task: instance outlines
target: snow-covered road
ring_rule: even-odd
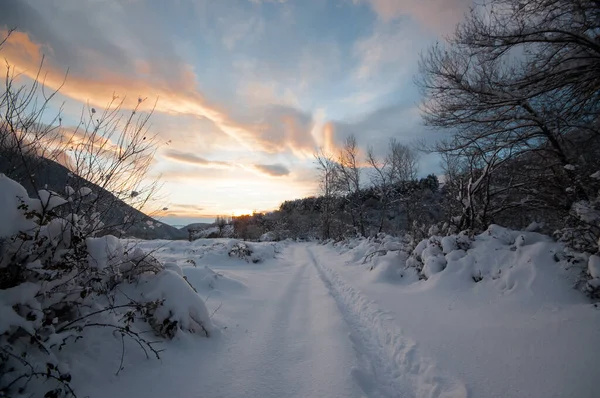
[[[357,360],[348,336],[349,330],[312,263],[306,259],[306,247],[294,245],[287,248],[277,269],[265,270],[263,276],[256,272],[251,277],[253,294],[249,295],[242,311],[232,317],[239,319],[233,327],[225,330],[227,350],[199,364],[202,374],[202,396],[215,397],[355,397],[363,395],[352,379],[351,372]]]
[[[202,374],[197,392],[199,396],[218,397],[417,397],[442,396],[461,397],[467,395],[461,384],[444,379],[427,360],[420,359],[413,343],[404,337],[394,324],[386,321],[386,314],[376,308],[356,291],[346,285],[327,267],[319,262],[309,244],[293,244],[284,249],[276,266],[261,270],[249,271],[247,284],[252,291],[244,300],[243,310],[233,313],[231,318],[238,320],[233,328],[225,331],[224,351],[196,363]]]
[[[398,312],[386,311],[361,290],[346,270],[339,254],[329,248],[312,243],[293,243],[284,246],[274,259],[256,264],[236,262],[226,257],[224,261],[207,255],[198,260],[216,271],[207,291],[204,285],[208,279],[200,268],[190,267],[185,272],[190,281],[207,300],[207,305],[220,331],[208,339],[185,335],[167,346],[160,362],[144,360],[140,355],[129,355],[121,375],[107,379],[105,373],[90,373],[79,379],[87,381],[76,386],[81,396],[148,397],[367,397],[442,397],[497,396],[518,396],[535,392],[535,388],[517,384],[490,390],[477,390],[474,396],[471,387],[482,380],[461,380],[457,375],[465,376],[465,369],[481,359],[482,352],[473,353],[475,360],[469,361],[468,347],[457,347],[453,352],[460,356],[451,361],[431,357],[432,336],[444,336],[444,331],[423,337],[431,342],[424,348],[418,334],[406,335]],[[194,250],[172,248],[159,255],[165,261],[181,261]],[[494,363],[495,349],[491,349],[485,364],[493,372],[500,368],[488,365]],[[515,371],[498,370],[498,376],[510,378]],[[436,320],[430,317],[423,324],[437,325]],[[419,324],[419,318],[413,315],[409,321]],[[595,361],[593,355],[582,359]],[[451,363],[462,365],[455,370]]]
[[[398,397],[466,397],[467,393],[463,383],[439,371],[432,361],[421,356],[414,341],[404,336],[401,329],[390,314],[383,311],[356,289],[343,281],[336,272],[316,257],[310,247],[305,246],[300,249],[306,251],[310,262],[317,270],[322,281],[336,302],[339,310],[351,331],[350,336],[359,360],[359,366],[352,371],[356,381],[367,396]]]

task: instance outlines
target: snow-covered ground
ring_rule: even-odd
[[[551,397],[596,397],[600,388],[600,311],[581,293],[573,288],[577,276],[586,266],[570,260],[559,245],[535,233],[518,233],[496,228],[468,243],[437,240],[417,246],[416,260],[396,250],[403,244],[391,241],[376,243],[364,240],[341,244],[294,243],[248,243],[254,253],[247,261],[227,254],[238,242],[231,240],[200,240],[193,242],[141,241],[139,245],[172,268],[182,267],[185,276],[205,301],[216,330],[209,339],[183,333],[165,345],[161,360],[148,360],[135,353],[128,355],[118,377],[92,364],[112,361],[101,366],[119,366],[119,347],[112,353],[82,356],[72,382],[79,396],[150,397]],[[428,280],[420,280],[414,268],[404,269],[406,263],[421,261]],[[364,256],[379,248],[391,250],[371,258],[363,264]]]

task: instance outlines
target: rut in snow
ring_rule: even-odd
[[[451,398],[467,397],[467,391],[463,383],[440,372],[432,361],[419,355],[415,343],[404,336],[400,329],[392,322],[389,315],[377,308],[376,304],[366,299],[360,292],[344,282],[335,271],[317,261],[310,248],[306,247],[310,260],[335,301],[351,331],[349,336],[356,350],[360,366],[352,370],[354,378],[364,392],[371,397],[426,397]]]

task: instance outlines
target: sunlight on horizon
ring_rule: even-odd
[[[243,209],[235,209],[230,213],[234,216],[237,217],[245,215],[252,215],[254,211],[253,210]]]

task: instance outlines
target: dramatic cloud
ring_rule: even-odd
[[[300,152],[304,151],[310,153],[315,149],[315,142],[310,133],[313,126],[312,116],[294,108],[283,106],[272,106],[263,109],[261,113],[261,117],[253,122],[257,135],[261,141],[265,143],[264,150],[275,153],[277,148],[284,149]]]
[[[155,215],[159,217],[176,217],[180,218],[191,217],[198,217],[199,215],[204,213],[206,209],[202,206],[194,204],[188,204],[172,203],[157,211]]]
[[[151,178],[160,179],[162,183],[173,182],[185,184],[188,183],[201,184],[209,180],[224,180],[231,177],[233,173],[240,174],[239,169],[215,167],[215,168],[203,167],[204,171],[199,171],[197,166],[191,165],[191,167],[180,167],[180,165],[169,162],[169,168],[164,170],[153,170],[150,176]],[[256,177],[256,173],[247,172],[247,178],[251,179]]]
[[[276,177],[282,176],[289,175],[290,171],[283,165],[279,164],[255,164],[254,166],[255,168],[263,173],[273,176],[278,176]]]
[[[78,126],[81,108],[94,107],[100,112],[115,96],[124,99],[125,116],[144,97],[139,114],[150,111],[158,98],[151,120],[151,133],[156,133],[159,146],[150,177],[162,176],[166,197],[179,205],[168,206],[176,214],[230,214],[233,209],[268,210],[283,200],[316,194],[313,152],[320,147],[334,154],[348,134],[355,134],[360,146],[372,145],[380,154],[392,136],[405,144],[426,136],[417,109],[419,94],[412,84],[419,52],[441,32],[447,33],[472,1],[468,0],[323,0],[316,1],[242,0],[223,1],[181,0],[167,4],[160,0],[130,1],[0,0],[0,38],[13,26],[19,29],[0,50],[0,59],[7,60],[20,86],[38,78],[47,91],[61,88],[43,124],[62,107],[62,126]],[[108,156],[115,147],[115,140],[99,137],[83,145],[105,150]],[[66,128],[60,132],[64,143],[81,144],[83,137]],[[0,62],[0,75],[6,72],[6,62]]]
[[[382,157],[387,153],[389,138],[394,138],[404,145],[415,146],[422,144],[428,145],[442,138],[444,132],[430,130],[419,124],[421,118],[418,107],[414,104],[406,101],[379,108],[360,119],[351,123],[342,121],[331,122],[329,128],[335,130],[335,138],[340,141],[334,145],[340,146],[346,137],[353,134],[357,139],[358,146],[362,148],[371,147],[376,155]],[[434,154],[419,156],[419,171],[421,175],[434,174],[439,170],[440,159]],[[399,124],[399,120],[404,121]]]
[[[249,149],[262,150],[272,153],[284,151],[290,149],[296,151],[311,151],[314,144],[310,135],[310,116],[292,108],[282,107],[272,107],[266,110],[262,117],[249,119],[244,122],[236,121],[223,110],[211,104],[197,91],[189,89],[198,86],[191,66],[181,68],[181,76],[174,76],[171,80],[149,81],[106,71],[103,75],[81,76],[70,74],[65,83],[65,71],[48,64],[43,73],[45,85],[51,89],[60,89],[61,93],[82,102],[86,102],[99,107],[105,106],[118,90],[118,94],[128,97],[123,106],[131,108],[135,106],[140,93],[149,98],[159,98],[154,110],[172,115],[192,115],[210,120],[221,130]],[[20,32],[14,32],[5,45],[4,54],[9,63],[30,78],[36,78],[42,59],[42,45],[33,42],[27,34]],[[5,35],[7,31],[0,31],[0,35]],[[0,72],[5,72],[3,63]]]

